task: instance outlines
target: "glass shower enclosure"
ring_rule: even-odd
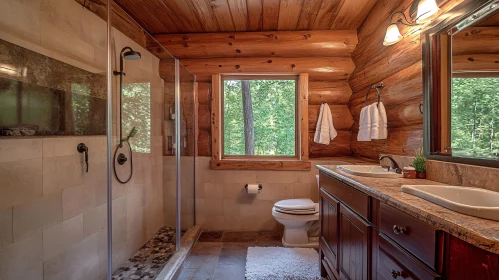
[[[142,275],[167,275],[164,270],[183,244],[182,236],[195,225],[194,192],[195,144],[195,77],[174,58],[149,34],[112,0],[60,0],[26,1],[0,0],[0,175],[2,179],[0,186],[0,279],[126,279]]]

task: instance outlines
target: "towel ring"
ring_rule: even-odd
[[[384,87],[384,83],[381,82],[379,85],[374,85],[370,88],[366,94],[366,106],[368,106],[368,100],[369,94],[373,88],[374,89],[375,89],[377,93],[378,101],[377,100],[378,106],[379,106],[381,95],[380,91],[379,89]]]

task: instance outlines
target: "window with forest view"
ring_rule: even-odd
[[[499,155],[499,139],[497,131],[499,130],[499,78],[452,78],[452,85],[451,110],[451,129],[452,153],[454,156],[478,158],[489,158],[497,159]]]
[[[130,142],[134,151],[144,153],[150,153],[150,139],[151,121],[150,98],[151,92],[150,83],[132,83],[128,84],[123,84],[123,91],[122,102],[123,110],[123,137],[125,137],[129,134],[133,127],[137,127],[138,131],[135,137],[131,138]]]
[[[297,101],[296,94],[296,77],[289,79],[250,79],[246,80],[236,79],[224,79],[223,88],[223,156],[270,156],[293,157],[297,156],[297,128],[296,105]]]

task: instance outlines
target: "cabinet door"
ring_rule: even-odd
[[[337,278],[338,272],[338,241],[339,237],[338,226],[339,206],[339,202],[337,200],[322,189],[320,191],[320,220],[321,222],[320,227],[321,231],[320,240],[322,254],[326,257],[331,269],[335,272]]]
[[[340,230],[339,249],[340,255],[339,259],[340,263],[340,278],[343,279],[358,280],[371,279],[370,264],[370,255],[371,251],[370,247],[372,227],[360,217],[342,204],[340,207],[340,219],[339,224]]]

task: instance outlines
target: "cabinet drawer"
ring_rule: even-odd
[[[365,219],[371,222],[370,211],[370,197],[364,193],[353,188],[328,176],[321,173],[319,181],[320,183],[320,187],[324,188],[328,192],[344,204],[353,210],[359,215]]]
[[[380,231],[391,238],[411,253],[435,270],[437,269],[436,257],[437,253],[437,234],[436,230],[428,226],[424,223],[399,210],[385,204],[381,202],[380,209],[380,216],[379,227]]]
[[[423,280],[430,279],[441,279],[441,277],[409,254],[405,252],[398,246],[390,241],[380,234],[378,240],[377,275],[376,279],[405,279],[403,280],[412,279],[419,279]]]

